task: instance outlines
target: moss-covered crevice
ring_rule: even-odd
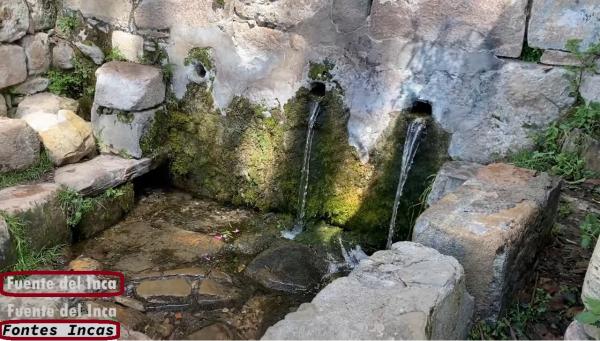
[[[319,100],[322,110],[316,123],[310,165],[310,173],[306,217],[310,220],[324,220],[330,224],[350,230],[361,243],[377,248],[384,244],[399,175],[405,132],[411,115],[398,113],[390,127],[382,136],[371,156],[371,161],[366,164],[361,163],[355,149],[348,144],[349,139],[347,125],[350,114],[343,102],[343,91],[336,89],[329,91],[322,97],[314,97],[309,89],[303,88],[284,106],[284,110],[270,110],[253,104],[243,98],[236,98],[223,114],[214,108],[210,91],[205,85],[190,84],[186,95],[179,105],[169,109],[169,127],[165,145],[169,145],[170,167],[176,185],[196,194],[229,203],[254,207],[265,211],[269,210],[296,213],[300,178],[310,101]],[[447,135],[432,123],[417,155],[407,186],[397,222],[399,238],[406,238],[419,202],[428,180],[447,158]]]

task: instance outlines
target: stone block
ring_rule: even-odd
[[[85,18],[94,18],[119,27],[128,28],[130,15],[133,5],[130,0],[104,0],[100,1],[94,0],[63,0],[63,7],[71,10],[80,11]]]
[[[527,170],[504,164],[493,164],[480,169],[475,177],[468,180],[456,190],[448,194],[428,208],[416,221],[413,234],[413,241],[434,248],[444,254],[456,257],[465,269],[468,290],[474,297],[477,318],[495,321],[531,273],[531,269],[539,252],[549,239],[557,209],[560,191],[560,181],[544,173]]]
[[[45,73],[48,71],[51,61],[48,37],[48,34],[42,32],[34,35],[25,36],[22,40],[22,44],[27,58],[28,75],[36,75]]]
[[[476,163],[461,161],[449,161],[444,164],[438,173],[434,182],[430,193],[427,199],[427,204],[432,205],[447,194],[453,191],[462,185],[467,180],[475,176],[477,172],[483,165]]]
[[[40,142],[37,134],[33,129],[29,127],[25,121],[18,119],[13,119],[0,117],[0,173],[11,171],[24,170],[34,165],[39,161],[40,155]]]
[[[0,13],[2,17],[2,23],[0,26],[0,43],[13,42],[23,37],[29,29],[30,24],[29,9],[25,0],[3,0],[0,3]],[[0,60],[4,61],[5,59],[0,57]]]
[[[144,40],[141,36],[121,31],[113,31],[112,36],[112,45],[113,49],[117,49],[122,53],[126,60],[133,62],[138,62],[143,59],[144,51]]]
[[[27,77],[27,71],[26,58],[24,50],[22,47],[15,45],[0,45],[0,59],[3,63],[0,63],[0,89],[6,88],[6,87],[18,84],[24,81]]]

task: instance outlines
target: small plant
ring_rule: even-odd
[[[108,52],[110,53],[107,53],[105,58],[106,62],[115,61],[126,61],[126,57],[123,54],[118,48],[114,47]]]
[[[48,86],[49,91],[57,95],[70,97],[73,98],[79,98],[85,96],[93,97],[95,89],[95,73],[97,66],[89,60],[77,57],[73,59],[74,69],[69,71],[53,69],[48,72],[48,77],[50,81],[49,88]]]
[[[125,195],[125,191],[121,188],[111,188],[107,190],[106,190],[104,194],[103,195],[104,198],[111,200],[117,199]]]
[[[571,215],[573,212],[573,208],[570,202],[561,202],[559,206],[558,213],[559,220],[560,219],[564,219]]]
[[[539,63],[540,61],[544,51],[542,49],[530,47],[527,43],[525,43],[521,56],[521,60],[526,61],[524,62]]]
[[[56,26],[59,32],[65,35],[70,35],[79,25],[78,19],[74,13],[69,13],[57,19],[56,24]]]
[[[581,39],[572,39],[567,42],[566,46],[566,50],[572,53],[578,60],[580,65],[570,69],[575,74],[574,81],[574,90],[578,91],[580,87],[584,73],[587,72],[598,72],[595,61],[600,57],[600,42],[590,45],[587,50],[583,51],[581,49]]]
[[[322,63],[318,63],[310,62],[309,69],[309,73],[308,75],[310,79],[318,81],[328,81],[332,79],[331,71],[332,71],[335,65],[331,62],[326,60]]]
[[[212,5],[213,9],[221,9],[225,7],[225,0],[213,0],[213,1]]]
[[[594,247],[597,241],[600,234],[600,218],[595,214],[587,214],[580,226],[581,238],[581,248],[588,249]]]
[[[0,189],[13,186],[18,184],[22,184],[38,180],[51,171],[54,167],[52,162],[48,156],[45,150],[41,150],[40,159],[37,164],[25,170],[19,171],[13,171],[5,173],[0,174]]]
[[[198,63],[202,64],[206,71],[211,71],[214,67],[210,48],[199,48],[197,47],[190,50],[187,56],[184,61],[184,65],[188,66],[189,65],[194,65]]]
[[[68,189],[60,192],[58,198],[61,208],[65,214],[67,218],[67,225],[72,228],[76,227],[81,221],[86,213],[90,211],[94,207],[94,203],[93,199],[89,198],[85,198],[77,192],[73,190]]]
[[[600,327],[600,300],[589,298],[585,301],[586,310],[578,314],[575,318],[578,322],[585,324],[592,325],[596,327]]]

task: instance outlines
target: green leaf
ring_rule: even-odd
[[[576,316],[575,319],[579,322],[584,324],[588,324],[592,325],[599,321],[600,321],[600,316],[588,311],[584,311]]]

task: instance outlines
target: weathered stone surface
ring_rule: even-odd
[[[111,153],[119,155],[125,154],[134,158],[140,158],[144,155],[141,146],[141,142],[152,126],[156,112],[165,109],[161,107],[144,111],[136,112],[125,112],[103,108],[94,105],[92,108],[92,124],[95,136],[100,142],[100,151],[103,153]]]
[[[591,73],[587,73],[583,76],[581,85],[579,90],[582,97],[587,103],[594,102],[600,102],[600,74]]]
[[[301,305],[296,312],[288,314],[286,318],[268,329],[262,339],[445,339],[466,339],[473,310],[473,300],[465,289],[465,276],[462,266],[452,257],[442,255],[437,251],[412,242],[395,243],[391,250],[379,251],[360,263],[349,276],[337,279],[326,287],[309,303]]]
[[[214,323],[199,330],[191,334],[186,337],[187,340],[235,340],[239,339],[239,336],[235,330],[235,329],[223,323]]]
[[[116,296],[115,299],[116,302],[127,307],[143,312],[145,311],[145,308],[143,303],[135,299],[125,296]]]
[[[8,108],[6,102],[6,101],[3,95],[0,95],[0,117],[6,117],[8,113]]]
[[[50,247],[63,244],[67,244],[70,240],[70,232],[66,223],[66,219],[58,201],[58,194],[62,188],[58,185],[49,183],[42,183],[44,184],[25,185],[10,187],[0,191],[0,210],[16,216],[22,219],[25,223],[25,237],[30,243],[32,250],[40,250],[46,247]]]
[[[29,78],[24,82],[12,88],[11,91],[12,93],[20,95],[32,95],[47,90],[50,82],[48,78],[41,77],[37,77]]]
[[[71,69],[74,67],[73,62],[75,55],[74,51],[70,44],[63,40],[58,40],[56,44],[52,50],[52,66],[62,69]]]
[[[281,245],[277,245],[268,249],[257,256],[246,268],[245,273],[247,276],[255,280],[264,286],[271,289],[288,292],[304,292],[309,291],[317,287],[320,283],[325,270],[325,265],[321,263],[314,252],[308,247],[298,244],[290,244],[286,243]]]
[[[77,101],[69,98],[58,96],[47,92],[45,93],[41,93],[26,97],[23,101],[19,103],[16,114],[17,118],[31,117],[29,124],[34,124],[33,128],[37,130],[47,128],[48,126],[41,123],[52,122],[52,119],[56,117],[57,113],[61,110],[68,110],[77,112],[79,106]]]
[[[431,205],[459,187],[467,180],[475,176],[477,172],[483,165],[471,162],[457,161],[449,161],[444,164],[438,173],[434,182],[430,193],[427,199],[427,204]]]
[[[577,321],[573,321],[568,327],[566,331],[565,330],[564,340],[593,340],[585,331],[584,327],[581,323]]]
[[[341,0],[333,0],[332,7],[332,20],[339,32],[351,32],[367,24],[367,19],[370,13],[372,2],[369,0],[347,1]]]
[[[93,43],[89,42],[75,42],[75,46],[85,55],[89,57],[95,64],[100,65],[104,62],[105,56],[101,49]]]
[[[580,155],[585,162],[585,168],[593,173],[600,172],[600,141],[586,134],[579,129],[573,129],[565,138],[562,148],[563,151],[573,153]]]
[[[29,75],[35,75],[42,74],[48,71],[51,62],[48,37],[48,34],[41,32],[34,35],[25,36],[22,40],[22,45],[26,53],[28,71]]]
[[[138,62],[143,59],[144,51],[144,40],[141,36],[121,31],[113,31],[112,36],[112,47],[119,50],[128,61],[134,62]]]
[[[500,69],[474,78],[457,79],[444,72],[435,73],[425,91],[421,94],[421,98],[433,103],[433,116],[448,132],[453,133],[449,149],[450,156],[454,159],[483,163],[487,163],[521,149],[533,146],[532,134],[556,120],[574,103],[575,99],[570,96],[572,91],[570,75],[566,69],[519,62],[510,62],[502,65]],[[479,96],[476,101],[472,94],[473,89],[478,89]]]
[[[528,42],[529,46],[545,49],[553,49],[564,50],[568,41],[572,39],[582,39],[582,47],[584,51],[590,44],[597,43],[600,39],[600,3],[594,0],[583,0],[579,1],[561,0],[534,0],[532,6],[528,32]]]
[[[20,46],[14,45],[0,45],[0,60],[3,60],[0,64],[0,89],[23,82],[27,77],[27,70],[25,52]]]
[[[0,118],[0,153],[0,173],[9,171],[22,170],[32,166],[38,162],[40,155],[40,142],[37,134],[33,129],[29,127],[25,121],[18,119]]]
[[[23,118],[32,128],[38,132],[50,158],[56,166],[77,162],[95,151],[95,143],[90,122],[85,121],[71,110],[59,110],[55,116],[49,115],[44,116],[38,115],[26,115]]]
[[[11,238],[9,230],[8,225],[2,217],[0,217],[0,268],[5,269],[9,267],[15,260],[15,249],[13,244]]]
[[[103,269],[102,264],[98,261],[94,259],[81,256],[71,261],[68,265],[68,269],[74,271],[98,271]]]
[[[110,62],[105,64],[96,71],[97,82],[96,84],[95,103],[100,106],[127,111],[139,111],[154,107],[163,102],[165,98],[165,86],[163,79],[161,70],[155,67],[125,62]]]
[[[130,0],[104,0],[100,2],[96,0],[64,0],[62,5],[66,8],[80,11],[84,17],[93,18],[115,25],[119,27],[127,28],[129,23],[129,17],[132,10],[132,4]]]
[[[84,162],[58,168],[55,173],[55,182],[77,191],[84,195],[96,195],[102,193],[108,189],[115,187],[137,177],[147,173],[151,170],[152,163],[150,159],[133,160],[110,155],[101,155],[91,160]]]
[[[566,66],[580,66],[581,62],[572,54],[568,52],[556,50],[545,50],[541,58],[540,62],[547,65]]]
[[[136,292],[138,296],[147,299],[158,297],[176,297],[178,298],[191,296],[192,292],[192,288],[189,282],[183,278],[175,278],[173,279],[150,280],[142,281],[136,288]]]
[[[135,196],[133,184],[127,184],[118,188],[122,194],[113,198],[102,197],[97,199],[92,210],[84,214],[81,221],[73,231],[74,238],[81,240],[86,240],[91,238],[106,229],[117,224],[128,213],[133,209],[135,202]]]
[[[25,35],[30,26],[29,11],[27,4],[24,0],[3,0],[0,4],[0,14],[2,14],[2,24],[0,27],[0,42],[12,42],[19,39]],[[4,60],[4,58],[0,58],[0,60]]]
[[[229,284],[219,282],[209,278],[202,280],[197,292],[196,302],[204,309],[217,309],[229,306],[233,304],[240,299],[241,295],[240,290]]]
[[[413,241],[432,247],[444,254],[456,257],[465,269],[468,290],[475,297],[476,315],[483,319],[494,320],[527,278],[539,251],[548,240],[557,208],[560,189],[560,182],[545,173],[539,173],[504,164],[493,164],[480,169],[475,177],[467,181],[456,190],[448,194],[428,208],[416,221],[413,236]]]
[[[211,22],[217,22],[220,17],[212,8],[212,1],[206,1],[183,2],[179,0],[144,0],[136,7],[135,14],[135,22],[137,27],[141,29],[167,29],[177,25],[192,27],[202,27]]]
[[[402,1],[377,0],[373,2],[371,17],[371,31],[374,39],[388,39],[397,37],[406,38],[411,38],[448,46],[461,46],[470,51],[487,50],[493,51],[497,55],[511,57],[520,57],[525,29],[527,1],[523,0],[463,0],[459,1],[439,0],[423,0],[410,2]]]
[[[242,17],[252,19],[262,26],[275,27],[281,29],[289,29],[314,16],[317,11],[327,5],[328,1],[319,0],[317,1],[296,1],[292,0],[274,1],[257,1],[235,0],[235,6],[236,10]]]
[[[29,6],[31,18],[30,23],[31,27],[34,31],[38,31],[50,29],[54,27],[56,21],[58,8],[55,0],[26,0]]]

